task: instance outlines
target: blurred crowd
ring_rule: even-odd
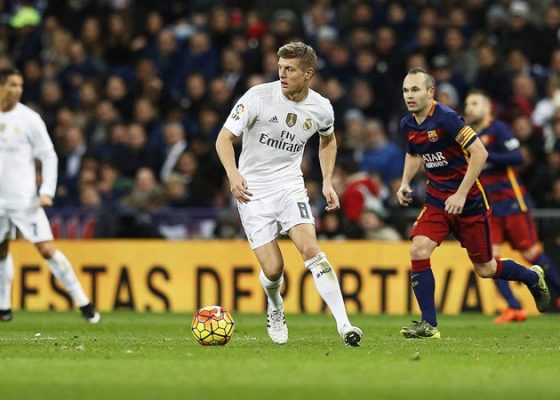
[[[277,48],[288,41],[301,40],[315,47],[320,63],[311,87],[331,100],[335,113],[339,152],[334,179],[343,207],[339,213],[325,214],[317,152],[318,138],[308,144],[302,166],[321,238],[364,238],[390,240],[406,237],[409,219],[398,206],[395,194],[402,171],[405,150],[397,125],[406,112],[401,97],[401,81],[409,67],[422,66],[434,73],[437,83],[436,99],[461,112],[466,92],[473,87],[484,89],[493,97],[495,114],[507,122],[522,144],[524,162],[519,171],[537,207],[560,208],[560,4],[550,0],[418,0],[402,1],[380,0],[160,0],[98,0],[20,1],[0,0],[0,66],[14,64],[22,71],[25,82],[23,102],[38,111],[45,120],[59,157],[59,183],[55,206],[97,210],[125,208],[144,212],[162,209],[212,207],[233,212],[224,214],[225,228],[216,230],[218,236],[234,237],[242,234],[230,216],[236,214],[226,178],[214,150],[215,138],[237,98],[253,85],[277,79]],[[419,176],[415,188],[416,206],[422,203],[423,181]]]

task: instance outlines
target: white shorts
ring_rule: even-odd
[[[279,233],[286,233],[294,226],[305,223],[310,224],[314,224],[314,218],[312,214],[306,189],[298,187],[284,190],[273,195],[244,203],[238,202],[238,208],[242,224],[252,249],[255,249],[277,239]]]
[[[43,208],[38,207],[36,208],[17,210],[0,210],[0,241],[2,242],[7,239],[15,239],[15,227],[21,232],[23,237],[32,243],[38,243],[53,240],[52,232],[49,221]]]

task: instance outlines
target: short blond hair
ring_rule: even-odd
[[[301,42],[291,42],[284,45],[279,49],[277,53],[278,57],[286,59],[299,59],[300,65],[304,71],[310,68],[316,70],[317,66],[317,57],[315,52],[312,47]]]

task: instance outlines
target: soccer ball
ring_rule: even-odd
[[[230,313],[226,310],[219,306],[208,306],[197,311],[193,317],[191,326],[193,335],[199,344],[206,346],[218,345],[222,346],[228,343],[234,332],[234,321]]]

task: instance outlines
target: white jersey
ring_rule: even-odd
[[[248,190],[253,193],[252,200],[273,194],[289,186],[304,186],[301,164],[305,145],[309,138],[317,132],[322,135],[327,136],[333,134],[334,113],[330,101],[311,89],[306,99],[300,102],[292,102],[284,96],[281,89],[280,80],[255,86],[247,91],[235,105],[224,126],[236,136],[242,135],[242,150],[239,161],[239,171],[248,183]]]
[[[35,159],[39,159],[42,164],[42,184],[38,193],[54,197],[57,178],[57,157],[45,125],[39,114],[19,102],[12,110],[5,112],[0,112],[0,210],[13,209],[24,209],[38,206],[38,196],[35,166]]]

